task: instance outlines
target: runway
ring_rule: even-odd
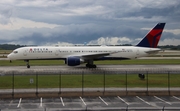
[[[92,69],[84,67],[82,64],[82,66],[72,67],[67,66],[63,65],[59,65],[61,66],[31,66],[31,68],[29,69],[25,67],[27,66],[4,66],[0,67],[0,73],[1,75],[6,74],[11,74],[12,72],[28,74],[29,73],[35,73],[39,72],[39,73],[43,72],[43,74],[46,73],[51,73],[49,72],[58,73],[80,73],[78,72],[82,73],[83,71],[88,73],[103,72],[122,72],[126,71],[131,72],[147,72],[145,71],[152,72],[160,72],[162,73],[170,71],[171,72],[179,72],[180,70],[180,65],[98,65],[98,67],[96,68],[92,68]]]

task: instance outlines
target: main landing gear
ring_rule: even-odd
[[[93,64],[86,64],[86,67],[89,68],[96,68],[97,66]]]
[[[89,60],[86,65],[87,68],[96,68],[97,66],[93,64],[93,60]]]
[[[29,61],[30,60],[25,60],[25,61],[27,64],[27,68],[30,68]]]

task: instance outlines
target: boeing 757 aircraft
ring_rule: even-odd
[[[149,56],[149,55],[158,53],[161,49],[157,48],[157,46],[164,28],[165,24],[166,23],[158,23],[136,46],[83,46],[63,47],[54,47],[44,46],[28,47],[24,47],[16,49],[11,53],[7,56],[10,60],[23,60],[27,62],[27,68],[30,68],[29,60],[64,60],[66,65],[71,66],[75,66],[79,65],[83,63],[87,63],[85,67],[92,68],[96,68],[96,66],[93,62],[93,61],[98,60],[119,60],[132,59],[136,59],[140,57]]]

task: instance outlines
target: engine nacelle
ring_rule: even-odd
[[[82,60],[78,57],[68,57],[66,60],[66,64],[69,66],[76,66],[81,64],[82,62],[83,64],[83,60]]]

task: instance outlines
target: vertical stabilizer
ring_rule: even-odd
[[[151,30],[150,31],[139,43],[140,44],[135,45],[141,47],[145,47],[156,48],[160,39],[162,33],[165,25],[165,23],[159,23]]]

